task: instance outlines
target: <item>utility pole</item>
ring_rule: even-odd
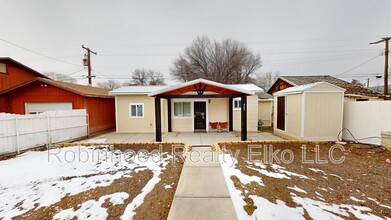
[[[388,96],[388,64],[389,46],[389,41],[391,38],[391,37],[384,37],[380,40],[375,42],[369,43],[372,44],[376,44],[380,43],[385,42],[385,58],[384,75],[384,95]]]
[[[87,59],[88,73],[88,77],[87,75],[88,81],[88,85],[91,86],[92,86],[92,78],[93,76],[91,74],[92,71],[91,66],[91,53],[95,54],[96,56],[97,54],[98,53],[91,50],[89,49],[91,48],[86,47],[83,45],[82,44],[82,48],[86,50],[87,50]],[[85,65],[86,65],[85,61],[84,64]]]
[[[369,88],[369,86],[370,78],[367,78],[367,88]]]

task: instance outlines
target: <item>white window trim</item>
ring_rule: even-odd
[[[172,118],[175,119],[188,119],[193,118],[193,102],[191,101],[181,101],[177,100],[179,101],[173,101],[172,104]],[[175,116],[175,103],[190,103],[190,115],[188,116]]]
[[[145,114],[145,108],[144,103],[129,103],[129,118],[144,118]],[[132,116],[131,113],[131,106],[133,105],[137,105],[135,106],[140,105],[142,106],[142,116]],[[136,108],[136,115],[137,113],[137,106]]]
[[[236,111],[241,110],[241,107],[235,107],[235,101],[241,101],[241,98],[234,98],[232,103],[233,107],[233,110]]]

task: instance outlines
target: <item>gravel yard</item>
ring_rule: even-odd
[[[84,219],[118,219],[122,218],[145,219],[165,219],[168,214],[183,165],[180,161],[174,162],[171,152],[171,145],[162,145],[160,154],[158,145],[136,145],[104,146],[78,146],[52,149],[48,151],[29,151],[18,156],[0,161],[0,219],[71,219],[75,218]],[[125,150],[132,148],[131,153]],[[154,149],[156,153],[151,153]]]
[[[316,143],[278,142],[251,143],[258,148],[248,149],[248,144],[240,143],[220,143],[219,145],[223,152],[220,157],[223,170],[236,211],[240,219],[386,219],[391,217],[391,165],[388,161],[391,157],[391,152],[362,145],[343,145],[344,151],[339,148],[335,149],[332,154],[334,158],[341,159],[343,155],[346,159],[340,164],[331,163],[328,152],[334,144],[330,143],[319,143],[319,148],[316,148]],[[269,164],[269,157],[265,157],[265,144],[268,150],[272,144],[274,152],[278,150],[273,161]],[[294,154],[294,159],[289,163],[283,163],[283,154],[289,160],[289,153],[282,153],[286,148]],[[306,161],[315,161],[317,155],[323,163],[303,163],[303,155]],[[261,152],[257,154],[253,153],[252,160],[247,159],[249,151]]]

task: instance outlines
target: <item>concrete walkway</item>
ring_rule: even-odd
[[[237,219],[236,215],[223,174],[222,170],[218,161],[218,154],[212,151],[211,147],[193,147],[193,150],[188,155],[187,159],[183,168],[170,212],[167,220],[179,220],[184,219],[188,220],[205,219],[212,219],[216,220],[221,219],[228,220],[233,219]]]

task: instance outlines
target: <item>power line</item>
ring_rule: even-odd
[[[30,52],[47,58],[50,59],[60,62],[64,63],[69,65],[78,66],[80,67],[81,65],[76,64],[72,63],[57,59],[58,58],[51,57],[46,55],[32,50],[16,44],[11,42],[4,39],[1,39],[0,37],[0,40],[7,43],[17,47],[25,50]]]
[[[359,64],[359,65],[352,68],[340,74],[336,75],[336,77],[340,76],[351,71],[360,67],[370,62],[380,56],[381,55],[378,55],[374,57],[369,60],[364,62],[364,63]]]
[[[79,72],[85,69],[83,68],[81,69],[80,69],[71,73],[67,74],[66,75],[70,76]]]

